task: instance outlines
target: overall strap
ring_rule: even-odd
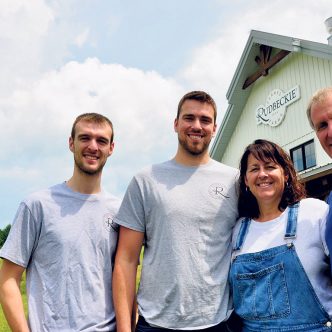
[[[286,239],[289,239],[296,238],[297,222],[298,212],[299,204],[298,202],[289,207],[288,217],[286,231],[284,238]]]
[[[238,234],[237,237],[235,245],[233,249],[235,252],[235,250],[239,250],[241,249],[248,231],[250,225],[251,219],[249,218],[244,218],[241,223],[240,229]]]

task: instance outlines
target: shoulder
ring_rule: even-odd
[[[52,198],[52,192],[55,190],[59,190],[59,186],[61,185],[56,185],[49,188],[39,190],[29,194],[23,201],[22,203],[26,204],[27,206],[31,206],[37,204],[41,204],[46,201],[47,201]]]
[[[321,200],[313,198],[306,198],[300,201],[299,210],[299,216],[300,222],[303,221],[308,222],[314,224],[317,222],[320,222],[325,223],[329,209],[329,207],[327,203]]]
[[[208,170],[210,170],[209,175],[210,179],[213,179],[214,182],[219,184],[223,187],[228,188],[232,190],[236,190],[238,185],[239,173],[238,169],[229,166],[214,160],[213,159]],[[236,191],[236,196],[238,195]]]
[[[239,170],[235,168],[224,164],[215,160],[211,159],[211,167],[212,167],[217,170],[221,172],[223,172],[235,177],[237,177],[239,174]]]
[[[325,201],[319,199],[313,198],[305,198],[300,201],[300,210],[305,210],[318,209],[319,212],[321,210],[324,211],[328,210],[329,206],[328,205]],[[316,212],[318,211],[314,211],[312,212]]]
[[[139,182],[145,181],[149,181],[156,177],[157,175],[157,177],[161,174],[167,173],[175,167],[174,163],[170,160],[165,162],[150,165],[143,168],[134,175],[133,180]]]
[[[76,193],[70,190],[67,186],[65,182],[55,185],[48,188],[37,191],[27,196],[22,202],[24,204],[30,208],[42,208],[44,205],[49,207],[64,204],[68,205],[68,201],[79,197],[83,194]]]
[[[103,192],[103,193],[108,205],[116,209],[120,209],[119,208],[121,204],[122,199],[106,191]]]
[[[36,221],[40,220],[40,219],[44,214],[45,207],[54,206],[54,202],[57,202],[52,192],[52,188],[57,187],[55,186],[49,188],[36,191],[31,193],[22,200],[19,205],[13,222],[17,222],[17,220],[27,220],[27,219],[31,220],[31,218]]]

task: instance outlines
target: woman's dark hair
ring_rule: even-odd
[[[306,197],[306,194],[304,186],[298,179],[293,163],[289,156],[281,147],[274,143],[267,140],[259,139],[247,146],[240,161],[239,195],[238,205],[239,215],[241,217],[259,218],[260,213],[257,201],[253,194],[248,189],[245,183],[245,178],[247,170],[249,154],[251,154],[257,159],[264,162],[269,162],[271,161],[281,166],[288,179],[278,207],[280,211],[284,211],[288,206],[297,202]]]

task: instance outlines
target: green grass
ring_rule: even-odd
[[[27,305],[26,286],[26,277],[24,272],[20,287],[23,300],[24,309],[27,316]],[[1,307],[0,314],[0,332],[9,332],[11,331],[8,325],[3,312],[2,308]],[[1,259],[0,266],[2,265],[2,261]]]
[[[143,246],[140,254],[140,263],[137,268],[136,283],[136,292],[138,289],[140,278],[142,266],[143,257],[144,253],[144,248]]]

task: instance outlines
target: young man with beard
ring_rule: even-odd
[[[231,233],[237,217],[237,196],[235,188],[238,171],[211,159],[208,153],[209,144],[216,131],[216,104],[206,92],[194,91],[185,95],[179,102],[177,116],[174,122],[174,129],[178,136],[178,148],[174,159],[147,168],[136,175],[130,183],[115,221],[120,225],[120,233],[113,278],[113,292],[117,323],[117,332],[130,332],[132,304],[135,294],[135,283],[136,267],[140,251],[144,239],[144,254],[141,277],[137,300],[139,315],[136,331],[150,332],[172,330],[181,330],[228,331],[226,322],[232,310],[229,297],[228,276],[231,254]]]
[[[92,113],[79,115],[73,124],[69,147],[74,156],[74,168],[72,177],[67,181],[31,195],[20,204],[8,238],[0,253],[4,259],[0,274],[0,293],[3,310],[12,331],[58,332],[73,331],[115,331],[115,317],[112,300],[111,285],[111,274],[117,239],[117,229],[112,221],[121,203],[118,199],[102,190],[101,185],[102,170],[108,158],[114,150],[112,122],[103,115]],[[24,270],[26,269],[29,319],[25,319],[19,284]]]

